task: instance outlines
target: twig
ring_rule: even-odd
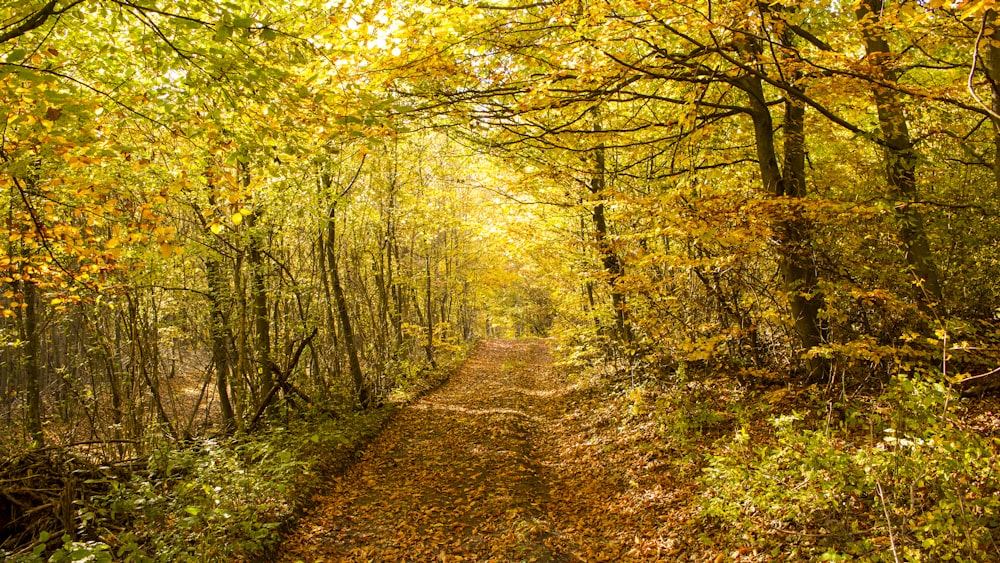
[[[318,333],[318,329],[314,328],[310,335],[300,342],[285,370],[279,370],[278,376],[277,380],[273,383],[267,394],[263,399],[256,412],[247,426],[247,433],[252,432],[277,393],[279,389],[283,388],[292,372],[298,362],[302,352],[307,345],[311,342]]]
[[[135,440],[125,439],[108,439],[104,440],[93,440],[73,442],[64,444],[45,447],[32,450],[32,453],[36,453],[59,450],[69,450],[80,446],[101,445],[118,443],[129,444],[134,444],[139,443]]]
[[[985,373],[965,378],[959,381],[959,385],[960,384],[973,380],[981,378],[990,376],[1000,372],[1000,367],[999,367]]]
[[[943,380],[947,385],[948,375],[947,367],[948,355],[948,347],[947,349],[948,336],[947,332],[945,332],[942,339],[942,375]],[[948,393],[945,398],[943,413],[943,415],[947,415],[951,397],[951,393]]]
[[[889,533],[891,547],[894,557],[895,563],[900,563],[900,561],[895,542],[893,528],[884,497],[883,490],[879,481],[876,482],[876,487],[883,509],[887,522]]]
[[[989,15],[983,15],[983,17],[974,45],[972,64],[967,79],[967,88],[974,99],[994,120],[1000,120],[1000,115],[993,111],[980,97],[974,90],[974,77],[978,62],[980,45],[983,37]]]

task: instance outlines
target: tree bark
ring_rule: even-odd
[[[216,384],[222,417],[222,429],[224,433],[232,432],[236,427],[236,419],[230,398],[228,381],[230,370],[229,353],[227,337],[228,331],[224,313],[228,299],[225,283],[219,262],[214,256],[205,260],[207,275],[212,343],[212,354],[216,372]]]
[[[983,60],[992,96],[990,108],[995,115],[1000,115],[1000,31],[997,27],[997,11],[991,8],[985,15],[986,20],[984,23],[987,29],[994,30],[987,37],[987,41],[983,42],[984,49]],[[994,133],[994,158],[992,164],[995,186],[1000,192],[1000,118],[991,115],[991,121]]]
[[[373,401],[369,389],[364,380],[347,303],[340,277],[336,252],[336,202],[331,206],[328,217],[326,250],[331,283],[338,315],[343,333],[343,338],[348,358],[349,371],[360,405],[364,410],[373,407]]]
[[[426,329],[427,333],[426,337],[425,350],[427,360],[432,368],[436,368],[436,363],[434,357],[434,348],[433,343],[434,331],[432,295],[431,261],[430,256],[431,252],[430,245],[428,245],[425,260],[425,287],[426,309]]]
[[[26,391],[28,404],[26,428],[35,448],[42,448],[45,444],[41,413],[41,373],[39,357],[40,349],[40,333],[38,327],[38,305],[37,284],[32,280],[27,280],[22,282],[25,304],[23,320],[23,327],[26,345],[25,350]]]
[[[271,348],[270,324],[268,313],[268,302],[266,290],[265,269],[263,258],[264,248],[264,238],[258,227],[259,211],[255,211],[247,217],[246,223],[250,230],[250,241],[248,254],[250,271],[251,316],[252,314],[255,339],[257,371],[259,375],[258,388],[264,394],[273,387]]]
[[[828,364],[821,356],[808,353],[824,341],[823,329],[819,320],[819,312],[823,307],[824,299],[817,285],[818,281],[812,259],[808,221],[800,215],[798,200],[806,196],[805,172],[804,107],[796,100],[785,101],[784,142],[784,173],[779,167],[775,144],[773,120],[766,101],[761,79],[748,75],[738,85],[747,95],[754,130],[757,158],[764,190],[776,198],[785,198],[791,205],[794,216],[777,218],[775,226],[780,242],[779,266],[782,276],[782,286],[787,296],[795,333],[806,355],[807,378],[811,380],[825,378]]]
[[[825,342],[825,334],[818,314],[825,304],[824,296],[818,287],[818,279],[811,249],[810,222],[801,215],[801,207],[795,201],[792,216],[782,220],[778,225],[784,252],[781,262],[781,269],[784,289],[788,294],[796,332],[806,353]],[[804,106],[798,101],[789,99],[785,103],[784,138],[784,171],[781,184],[785,197],[795,200],[806,197],[805,168],[805,157]],[[827,361],[817,355],[810,355],[805,359],[810,379],[825,377],[828,369]]]
[[[326,229],[322,229],[318,238],[320,275],[326,304],[325,311],[332,349],[332,374],[335,379],[339,379],[341,367],[340,360],[340,349],[337,323],[335,315],[336,305],[330,286],[330,276],[328,270],[329,255],[326,243]]]
[[[881,12],[884,6],[882,0],[861,0],[857,13],[866,50],[866,58],[874,75],[873,91],[882,137],[888,193],[894,207],[899,228],[898,236],[903,246],[908,266],[916,278],[917,301],[925,312],[937,312],[942,302],[942,292],[937,264],[933,256],[925,229],[923,216],[915,204],[918,199],[916,180],[917,155],[914,150],[900,93],[878,83],[895,84],[900,74],[892,65],[892,54],[886,38],[887,31],[882,21]]]
[[[622,262],[609,240],[607,222],[604,203],[606,184],[606,163],[605,146],[602,141],[593,149],[594,169],[588,187],[593,197],[598,198],[592,212],[594,227],[594,236],[597,248],[601,257],[602,265],[608,277],[614,313],[617,338],[624,343],[632,340],[632,332],[626,309],[626,298],[617,285],[624,272]],[[603,130],[599,112],[596,108],[593,132],[600,134]]]

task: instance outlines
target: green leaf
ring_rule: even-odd
[[[4,62],[11,63],[17,63],[23,60],[27,53],[25,49],[21,48],[17,48],[9,52]]]
[[[219,24],[217,28],[216,33],[214,37],[215,41],[220,42],[224,42],[228,40],[232,35],[234,28],[230,25],[223,24]]]

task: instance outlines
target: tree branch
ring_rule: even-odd
[[[37,11],[30,15],[20,20],[20,24],[6,32],[0,34],[0,44],[4,43],[39,27],[45,23],[51,15],[64,11],[83,0],[78,0],[58,12],[55,10],[58,0],[51,0]]]

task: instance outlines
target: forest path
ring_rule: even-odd
[[[629,470],[616,455],[614,415],[601,411],[600,398],[570,386],[553,367],[548,342],[540,339],[489,340],[438,390],[399,411],[358,463],[322,489],[313,511],[301,520],[279,553],[279,562],[380,561],[477,561],[518,562],[674,560],[669,545],[648,538],[664,537],[665,525],[660,507],[649,504],[648,487],[628,485]],[[648,485],[662,491],[659,482]]]
[[[545,467],[544,439],[552,422],[563,414],[561,397],[569,389],[552,368],[547,342],[540,340],[489,340],[439,389],[399,412],[360,461],[322,492],[316,509],[304,519],[282,550],[280,561],[561,561],[573,558],[560,556],[552,546],[552,526],[547,516],[551,471]]]

